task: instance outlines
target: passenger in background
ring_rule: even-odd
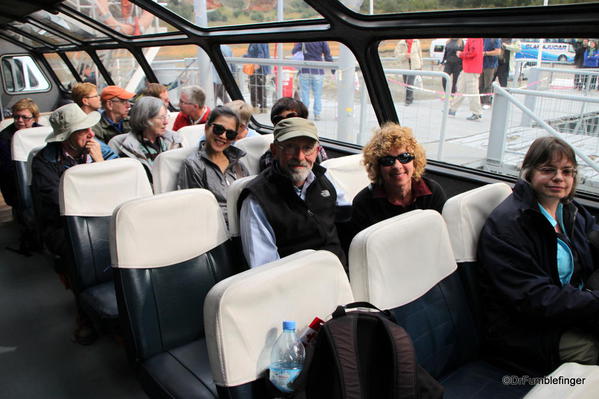
[[[168,91],[167,87],[159,83],[148,83],[145,88],[141,91],[140,96],[147,96],[159,98],[164,104],[168,111],[170,103]]]
[[[394,54],[398,61],[400,69],[415,70],[422,70],[422,53],[419,39],[408,39],[406,40],[400,40],[394,50]],[[413,102],[414,93],[413,86],[415,81],[416,75],[403,75],[403,81],[406,86],[405,105],[408,106]]]
[[[596,249],[598,227],[593,216],[574,199],[576,185],[577,163],[574,151],[566,142],[554,137],[541,137],[534,141],[524,158],[520,175],[512,194],[491,213],[482,230],[478,245],[478,258],[481,264],[481,292],[485,301],[486,348],[491,356],[505,363],[513,365],[520,371],[545,375],[564,362],[576,362],[584,364],[597,364],[599,353],[599,288],[588,279],[597,268]]]
[[[87,114],[88,114],[94,111],[99,111],[101,107],[101,103],[100,96],[98,93],[96,85],[92,83],[87,82],[83,83],[78,83],[73,86],[71,90],[71,97],[74,102]]]
[[[32,100],[28,98],[23,98],[15,103],[12,107],[12,116],[14,121],[0,132],[0,187],[3,198],[7,205],[15,208],[18,204],[18,193],[17,186],[16,167],[14,161],[12,161],[12,140],[15,133],[19,130],[34,127],[38,127],[39,109],[36,103]]]
[[[274,141],[271,145],[274,163],[252,180],[240,196],[240,232],[244,255],[250,267],[256,267],[304,249],[326,249],[336,254],[345,266],[347,262],[338,237],[335,221],[337,206],[349,205],[343,193],[337,189],[325,175],[326,169],[315,163],[319,146],[317,129],[313,122],[299,117],[293,117],[281,121],[274,127]]]
[[[251,137],[259,135],[255,130],[249,128],[249,123],[252,116],[253,107],[248,104],[242,100],[234,100],[224,105],[234,111],[238,115],[239,121],[238,135],[236,140],[240,140],[247,137]]]
[[[414,137],[410,128],[400,126],[394,123],[387,123],[377,130],[363,150],[364,163],[369,177],[372,183],[359,192],[353,200],[351,224],[355,234],[369,226],[391,217],[416,209],[433,209],[441,213],[447,197],[441,186],[435,181],[424,176],[426,161],[425,151]]]
[[[102,90],[101,97],[102,109],[100,121],[92,128],[97,138],[108,144],[111,138],[119,134],[128,133],[131,131],[128,115],[131,107],[130,100],[134,97],[133,93],[129,92],[118,86],[107,86]]]
[[[130,123],[132,131],[127,135],[121,144],[120,149],[120,155],[139,160],[144,167],[151,183],[152,180],[151,169],[154,159],[161,153],[173,149],[182,147],[183,139],[180,133],[165,130],[168,124],[167,115],[167,108],[161,100],[155,97],[142,97],[136,103],[131,113]]]
[[[293,117],[298,117],[306,119],[308,118],[309,112],[304,103],[291,97],[282,97],[276,101],[271,110],[270,118],[273,125],[274,126],[282,120]],[[259,161],[259,170],[262,171],[272,164],[272,153],[269,149],[261,157]],[[318,155],[315,163],[320,163],[328,158],[325,150],[322,146],[318,146]]]
[[[205,105],[206,95],[200,86],[187,86],[180,89],[179,96],[179,107],[180,111],[176,118],[173,126],[173,130],[176,131],[185,126],[205,124],[208,119],[210,112],[210,108]]]
[[[249,174],[246,168],[239,161],[245,155],[244,151],[232,146],[238,136],[240,122],[236,113],[228,107],[218,106],[211,113],[205,128],[205,139],[200,142],[199,149],[186,159],[179,174],[178,185],[179,189],[196,188],[203,188],[212,192],[215,196],[227,221],[226,189],[234,181]]]
[[[462,70],[462,60],[457,55],[457,51],[462,51],[464,46],[463,40],[459,38],[451,38],[447,40],[444,51],[443,58],[441,62],[444,66],[443,72],[449,74],[452,78],[451,94],[455,94],[457,87],[457,82],[459,75]],[[443,77],[443,89],[445,89],[446,79]]]

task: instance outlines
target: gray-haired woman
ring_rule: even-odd
[[[173,149],[182,147],[183,139],[179,133],[166,130],[167,122],[167,110],[163,103],[160,99],[153,97],[141,97],[135,104],[130,113],[130,125],[132,130],[123,141],[119,149],[121,155],[137,159],[142,163],[151,182],[151,167],[155,158],[161,153]]]

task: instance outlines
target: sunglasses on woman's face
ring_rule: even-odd
[[[219,124],[213,123],[211,124],[212,128],[212,132],[217,136],[221,136],[224,133],[226,133],[226,139],[229,140],[235,140],[237,136],[238,132],[235,130],[227,129],[223,126]]]
[[[381,157],[378,160],[379,165],[388,167],[394,165],[396,160],[397,160],[402,164],[406,164],[410,162],[415,159],[415,158],[414,154],[408,152],[404,152],[396,156],[389,155]]]
[[[272,118],[273,125],[275,125],[279,123],[282,120],[294,117],[298,117],[299,116],[298,114],[294,112],[291,112],[287,114],[283,116],[284,115],[277,115]]]

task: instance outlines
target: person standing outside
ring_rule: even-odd
[[[451,93],[454,94],[457,89],[457,82],[459,75],[462,70],[462,60],[457,55],[457,51],[463,50],[464,46],[463,40],[459,38],[449,38],[446,43],[442,61],[441,62],[444,66],[443,71],[452,77],[452,84]],[[446,80],[444,77],[443,82],[443,88],[445,90]]]
[[[470,109],[472,113],[468,120],[476,121],[482,118],[482,112],[479,93],[479,77],[482,72],[483,62],[483,38],[468,38],[465,44],[463,51],[458,51],[456,55],[462,59],[463,69],[459,76],[457,86],[457,91],[460,95],[455,96],[450,103],[449,116],[456,116],[456,111],[459,107],[464,99],[464,95],[470,96]]]
[[[300,96],[301,100],[309,110],[310,106],[310,91],[312,91],[314,98],[313,112],[314,116],[314,120],[320,120],[322,109],[322,101],[321,101],[324,76],[324,70],[319,68],[301,68],[299,77],[300,89]],[[314,42],[296,43],[292,50],[293,56],[302,51],[304,61],[324,61],[333,62],[328,42],[322,41]]]
[[[255,70],[253,74],[249,76],[249,87],[251,102],[252,106],[256,108],[261,112],[265,112],[267,107],[266,82],[266,77],[270,72],[270,66],[266,65],[259,65]],[[250,58],[270,58],[269,47],[267,43],[251,43],[248,47],[247,53],[243,56]]]
[[[501,40],[494,38],[485,38],[483,46],[483,69],[479,79],[479,91],[481,95],[482,109],[488,109],[491,107],[492,99],[491,92],[492,94],[492,84],[499,62],[499,55],[501,55],[502,47]]]
[[[584,54],[587,49],[588,45],[588,39],[583,39],[583,42],[578,42],[575,48],[574,64],[577,69],[583,68],[584,64]],[[584,85],[584,77],[580,74],[576,74],[574,78],[574,85],[577,90],[582,90]]]
[[[395,48],[394,53],[399,62],[399,69],[422,70],[422,53],[419,39],[408,39],[406,40],[400,40]],[[403,81],[406,86],[406,90],[405,105],[408,106],[413,102],[413,89],[412,87],[415,81],[415,75],[403,75]]]

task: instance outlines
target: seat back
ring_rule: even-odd
[[[31,156],[32,152],[36,153],[46,145],[45,140],[48,135],[52,133],[52,128],[43,126],[18,130],[13,136],[11,152],[12,152],[12,160],[15,161],[17,184],[19,205],[17,208],[17,218],[19,222],[25,226],[26,230],[32,232],[36,230],[36,221],[31,190]]]
[[[198,148],[201,136],[204,136],[205,124],[201,124],[197,125],[193,125],[181,127],[177,132],[180,133],[183,138],[183,147],[191,147]]]
[[[152,168],[153,187],[156,194],[177,190],[177,182],[179,174],[183,166],[185,159],[198,149],[197,145],[174,149],[164,152],[163,152],[156,157],[153,163]]]
[[[228,226],[230,235],[235,238],[240,236],[240,228],[238,203],[239,197],[244,188],[257,176],[251,175],[236,180],[228,187],[226,193],[227,203]]]
[[[59,202],[61,214],[66,218],[67,229],[74,255],[74,269],[71,277],[76,292],[81,292],[88,288],[104,282],[112,280],[112,271],[110,266],[109,231],[110,222],[113,211],[119,204],[129,200],[152,195],[151,187],[142,165],[134,159],[122,158],[109,161],[74,166],[65,171],[61,179],[59,190]]]
[[[168,123],[166,127],[167,130],[172,130],[173,128],[174,123],[179,113],[178,111],[170,111],[167,113],[167,117]]]
[[[369,227],[356,235],[350,247],[349,256],[350,281],[356,300],[366,300],[383,309],[392,309],[400,325],[405,328],[412,338],[419,362],[435,379],[445,375],[466,362],[478,356],[478,336],[459,276],[455,272],[457,267],[454,258],[445,224],[440,214],[432,210],[416,210],[386,220]]]
[[[482,186],[457,195],[447,200],[443,209],[443,214],[449,233],[450,240],[462,282],[477,325],[481,327],[483,313],[481,296],[479,291],[477,263],[477,247],[480,233],[489,215],[512,191],[509,185],[505,183],[496,183]]]
[[[323,319],[335,310],[336,306],[353,302],[353,297],[347,277],[338,258],[328,251],[305,250],[265,265],[247,271],[227,279],[214,286],[208,295],[204,304],[204,315],[208,352],[213,376],[221,397],[234,398],[266,398],[264,391],[266,384],[262,379],[269,365],[271,348],[281,331],[282,320],[295,320],[300,331],[317,316]]]
[[[14,122],[14,119],[12,118],[5,118],[0,121],[0,131],[2,130]]]
[[[128,135],[128,133],[122,133],[124,134],[119,134],[111,138],[107,144],[108,144],[115,154],[119,154],[120,153],[121,145],[125,139]]]
[[[357,193],[370,184],[370,179],[369,179],[365,168],[362,162],[363,158],[362,154],[357,154],[342,157],[327,159],[320,164],[326,168],[329,175],[337,187],[344,191],[346,199],[351,203]]]
[[[245,138],[236,142],[235,146],[240,149],[246,152],[246,156],[242,157],[240,162],[246,167],[250,175],[255,175],[259,173],[259,161],[261,156],[270,148],[270,144],[273,142],[274,138],[273,134],[266,134],[264,135],[254,136]]]
[[[239,263],[230,249],[230,242],[222,213],[213,194],[203,189],[189,189],[160,194],[127,202],[119,206],[114,212],[110,240],[112,264],[115,272],[115,285],[120,319],[130,360],[134,362],[141,362],[153,356],[198,339],[204,336],[203,307],[206,293],[219,281],[237,272]]]

